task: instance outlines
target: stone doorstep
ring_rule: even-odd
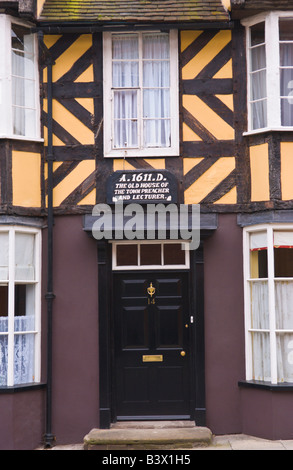
[[[212,433],[207,427],[202,427],[183,425],[167,425],[167,423],[162,424],[162,422],[154,424],[139,422],[141,423],[129,423],[119,424],[117,427],[113,426],[109,429],[92,429],[84,438],[84,450],[120,450],[161,449],[191,448],[197,446],[207,446],[211,444],[212,438]]]

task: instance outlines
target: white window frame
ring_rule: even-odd
[[[155,270],[190,269],[190,251],[187,246],[189,242],[178,240],[166,240],[162,241],[156,240],[145,240],[141,241],[112,241],[112,267],[113,271],[134,270]],[[161,255],[162,265],[140,265],[140,246],[143,244],[148,244],[161,245]],[[117,245],[128,245],[132,245],[136,244],[138,247],[138,265],[134,266],[130,265],[117,266]],[[185,263],[183,264],[174,265],[168,264],[169,265],[164,264],[164,256],[163,251],[164,245],[168,244],[172,244],[177,243],[185,246],[182,251],[185,252]]]
[[[34,345],[34,379],[31,383],[39,383],[41,379],[41,230],[29,227],[11,226],[0,226],[0,233],[9,233],[9,255],[8,278],[7,282],[1,281],[0,285],[8,285],[8,332],[0,332],[0,336],[8,336],[8,360],[7,385],[4,387],[23,385],[14,383],[14,339],[17,334],[34,334],[35,338]],[[15,284],[31,285],[35,285],[34,294],[35,316],[35,326],[34,330],[14,332]],[[28,233],[35,236],[35,248],[34,253],[35,257],[34,261],[35,265],[35,276],[34,280],[18,281],[15,277],[15,233]]]
[[[115,149],[112,148],[112,129],[113,121],[112,98],[112,38],[113,32],[103,32],[103,66],[104,112],[104,156],[117,158],[121,157],[125,158],[132,157],[147,157],[152,156],[156,157],[167,156],[179,156],[179,101],[178,58],[178,34],[177,30],[169,30],[170,46],[170,106],[171,136],[171,147],[155,147],[145,148],[139,142],[139,148]],[[149,31],[138,32],[134,32],[140,35]]]
[[[273,235],[274,231],[289,231],[293,233],[293,224],[262,224],[243,228],[243,241],[244,297],[245,323],[245,347],[246,369],[246,380],[250,381],[254,380],[253,375],[253,361],[252,338],[252,333],[259,331],[268,333],[270,336],[271,384],[279,384],[278,380],[277,361],[277,334],[288,333],[293,334],[293,329],[286,329],[278,330],[276,327],[276,313],[275,290],[275,281],[293,281],[293,277],[289,277],[283,278],[274,276],[274,242]],[[250,282],[267,280],[268,286],[269,328],[260,330],[252,328],[251,319],[252,321],[251,308]],[[251,278],[250,263],[250,235],[259,232],[266,232],[267,236],[267,254],[268,274],[268,278]]]
[[[278,11],[263,13],[241,21],[246,30],[246,40],[247,78],[247,97],[248,119],[248,130],[243,135],[255,134],[271,130],[282,131],[293,131],[293,126],[281,126],[281,119],[280,86],[280,65],[279,42],[279,18],[293,18],[293,10],[289,12]],[[267,126],[263,128],[253,129],[252,124],[252,118],[250,106],[251,98],[250,73],[250,51],[249,47],[250,41],[250,27],[262,22],[265,22],[265,39],[266,61],[266,66],[267,72],[266,76],[267,84]]]
[[[38,57],[37,36],[34,34],[34,80],[35,84],[34,97],[36,110],[35,127],[34,135],[28,136],[19,135],[13,133],[12,94],[12,89],[11,38],[11,30],[12,24],[16,24],[28,28],[32,27],[32,25],[12,17],[8,15],[0,14],[0,138],[6,138],[30,141],[44,141],[41,137],[40,114],[39,78],[38,65]]]

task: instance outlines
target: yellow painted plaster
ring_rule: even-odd
[[[82,144],[87,145],[85,144],[94,145],[94,133],[78,119],[56,100],[53,100],[53,119],[55,120],[76,139]]]
[[[183,122],[183,141],[202,141],[202,140],[187,124]]]
[[[236,204],[237,202],[237,191],[236,187],[234,187],[227,193],[217,201],[216,200],[215,204]]]
[[[96,190],[94,189],[84,198],[77,204],[79,205],[95,205],[96,201]]]
[[[282,200],[289,200],[293,199],[293,142],[282,142],[281,145],[281,182]]]
[[[216,34],[214,38],[209,41],[207,45],[201,49],[201,51],[197,54],[183,67],[182,72],[182,76],[183,80],[194,79],[206,65],[230,42],[231,38],[231,32],[227,30],[223,30]]]
[[[183,106],[216,138],[219,140],[234,140],[234,129],[228,124],[196,95],[183,95]]]
[[[204,158],[195,158],[192,157],[188,158],[184,158],[183,161],[183,174],[185,175],[195,166],[200,163],[203,159]]]
[[[153,159],[144,159],[145,161],[155,169],[161,170],[159,169],[165,169],[165,159],[155,158]]]
[[[93,82],[94,80],[94,78],[93,65],[91,65],[73,82]]]
[[[129,163],[129,162],[124,159],[120,158],[122,159],[114,159],[113,162],[113,170],[115,171],[117,171],[122,170],[120,171],[129,170],[134,170],[135,168],[134,166]]]
[[[184,31],[182,32],[181,33],[181,52],[182,52],[198,37],[202,34],[202,31]]]
[[[23,152],[19,151],[12,151],[12,166],[13,204],[14,206],[29,207],[41,207],[41,155],[36,153]]]
[[[250,147],[251,182],[251,202],[262,201],[266,201],[270,199],[269,171],[268,146],[267,142],[263,144]]]
[[[185,191],[185,204],[195,204],[199,203],[225,178],[234,170],[235,166],[235,159],[231,157],[225,157],[221,158],[199,178]]]
[[[58,57],[53,68],[53,81],[59,80],[65,73],[69,71],[74,64],[92,45],[92,39],[91,35],[82,35],[77,39],[75,40],[71,46],[67,48],[65,52]]]
[[[223,102],[229,109],[233,111],[234,109],[234,105],[233,96],[232,94],[230,95],[214,95]]]
[[[77,167],[73,170],[54,188],[53,193],[53,203],[55,207],[58,207],[66,198],[72,192],[95,170],[95,160],[85,160],[80,162]]]
[[[232,59],[231,59],[212,77],[215,79],[232,78],[233,74],[232,69]]]

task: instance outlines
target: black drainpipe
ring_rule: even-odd
[[[55,296],[53,292],[53,227],[54,223],[53,208],[53,164],[54,158],[52,140],[52,69],[54,62],[48,50],[43,41],[43,34],[39,31],[40,42],[46,57],[45,65],[47,66],[47,127],[48,135],[47,158],[48,171],[47,188],[48,200],[47,223],[48,230],[47,253],[47,291],[45,297],[47,301],[47,377],[46,416],[46,429],[44,437],[44,443],[46,447],[52,447],[56,437],[52,433],[52,324],[53,302]]]

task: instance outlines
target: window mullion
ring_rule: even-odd
[[[267,73],[267,100],[268,128],[277,128],[281,126],[280,88],[280,81],[279,58],[279,27],[278,16],[272,13],[266,18],[265,29],[266,55]]]
[[[275,301],[275,296],[274,273],[274,254],[273,231],[273,227],[268,227],[267,235],[268,253],[268,279],[269,301],[269,315],[270,337],[270,350],[271,372],[271,381],[273,384],[277,384],[277,358],[276,335],[276,324]]]
[[[8,363],[7,386],[14,386],[14,320],[15,298],[15,233],[14,229],[11,229],[9,235],[9,269],[8,273],[9,277],[8,288]]]

